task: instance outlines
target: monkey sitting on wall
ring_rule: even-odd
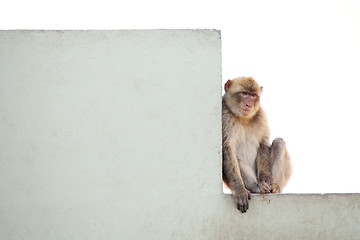
[[[265,113],[259,104],[262,89],[255,80],[250,77],[242,77],[231,80],[228,80],[224,86],[225,92],[222,102],[222,115],[223,179],[225,183],[231,190],[238,208],[241,212],[245,213],[248,209],[248,200],[250,200],[250,193],[277,193],[281,192],[288,180],[291,174],[291,168],[290,159],[285,146],[285,142],[280,138],[275,139],[270,146],[269,143],[269,129]]]

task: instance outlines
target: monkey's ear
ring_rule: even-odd
[[[260,93],[262,93],[263,89],[262,85],[260,88]]]
[[[232,80],[229,80],[225,83],[224,88],[225,92],[227,92],[230,87],[232,82],[230,81]]]

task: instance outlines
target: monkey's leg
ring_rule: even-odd
[[[291,174],[291,167],[290,158],[286,148],[284,140],[280,138],[276,138],[272,143],[270,150],[270,158],[271,172],[274,178],[275,178],[275,182],[273,190],[273,192],[281,192],[285,186]]]

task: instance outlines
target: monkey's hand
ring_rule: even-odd
[[[270,185],[263,181],[258,182],[251,190],[251,193],[260,193],[258,194],[270,193],[271,191],[271,187]]]
[[[243,213],[245,213],[248,209],[249,205],[248,200],[252,199],[251,198],[250,191],[249,192],[246,188],[242,188],[242,189],[237,190],[233,192],[233,194],[235,201],[237,205],[238,210],[239,210]]]
[[[263,173],[264,174],[260,174],[258,184],[257,182],[257,187],[255,188],[255,192],[260,193],[268,193],[273,192],[275,183],[274,182],[275,179],[274,178],[271,174],[267,174]]]

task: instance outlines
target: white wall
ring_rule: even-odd
[[[330,239],[334,237],[349,239],[359,235],[360,195],[280,195],[254,196],[250,203],[250,209],[245,215],[237,212],[231,196],[222,194],[221,171],[221,48],[220,32],[208,30],[153,30],[141,31],[0,31],[0,239],[77,239],[240,239]]]
[[[173,235],[184,234],[207,215],[207,209],[215,207],[207,196],[221,193],[220,129],[221,69],[220,35],[219,31],[200,30],[166,31],[0,31],[0,239],[106,239],[166,239]]]

